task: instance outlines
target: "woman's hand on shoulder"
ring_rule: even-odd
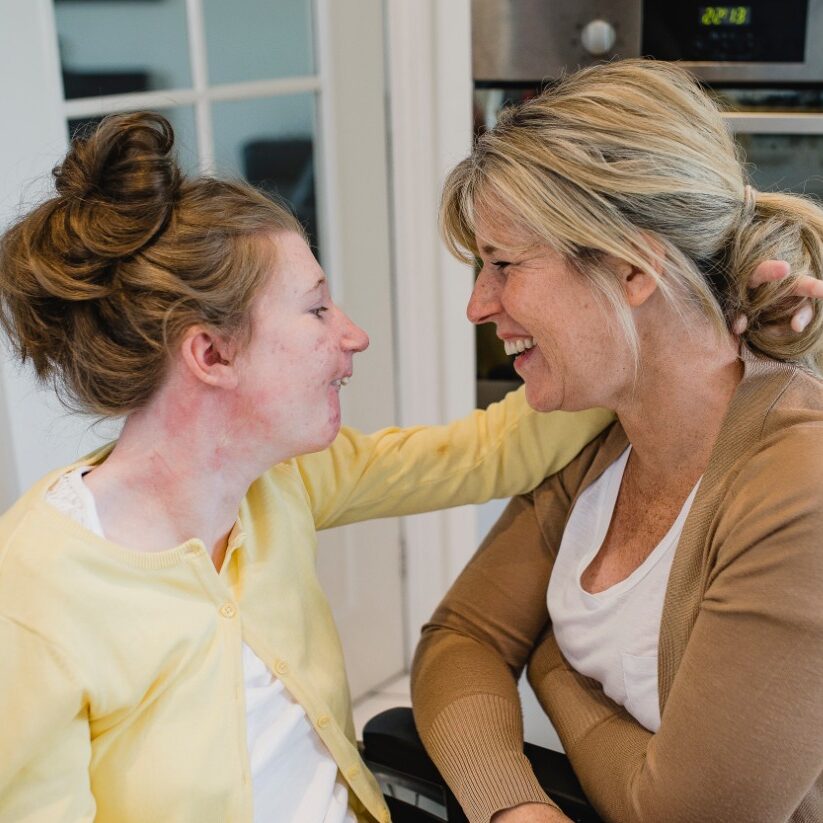
[[[795,296],[805,298],[793,315],[790,324],[792,332],[800,334],[804,330],[813,317],[813,312],[811,300],[823,298],[823,281],[806,274],[802,274],[797,278],[793,291]],[[752,274],[748,284],[750,289],[754,289],[766,283],[782,280],[791,274],[789,264],[780,260],[767,260],[760,263]],[[744,333],[748,321],[745,315],[741,314],[736,319],[732,330],[738,335]]]
[[[571,819],[556,807],[539,803],[527,803],[497,812],[491,819],[491,823],[571,823]]]

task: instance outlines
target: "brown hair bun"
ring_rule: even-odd
[[[66,158],[53,172],[57,190],[65,210],[64,227],[74,255],[87,259],[92,255],[108,261],[134,254],[154,239],[168,223],[181,182],[181,174],[172,155],[174,136],[171,126],[165,118],[155,113],[146,112],[107,117],[89,137],[76,139]]]

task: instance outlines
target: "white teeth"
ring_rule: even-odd
[[[350,378],[346,377],[342,377],[333,381],[332,381],[334,386],[340,388],[348,384]]]
[[[530,337],[507,340],[504,340],[504,347],[506,355],[513,355],[518,354],[535,346],[534,339]]]

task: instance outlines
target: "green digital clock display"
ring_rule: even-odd
[[[722,26],[747,26],[751,24],[752,16],[752,7],[748,6],[707,6],[705,7],[699,7],[699,21],[701,26],[713,27]]]

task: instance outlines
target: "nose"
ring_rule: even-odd
[[[343,321],[343,340],[342,344],[346,351],[350,351],[355,353],[364,351],[369,345],[369,338],[366,332],[356,324],[345,314],[341,312]]]
[[[477,325],[492,321],[495,315],[501,313],[502,309],[500,298],[500,285],[499,278],[492,273],[488,273],[485,266],[477,276],[467,308],[467,317],[472,323]]]

